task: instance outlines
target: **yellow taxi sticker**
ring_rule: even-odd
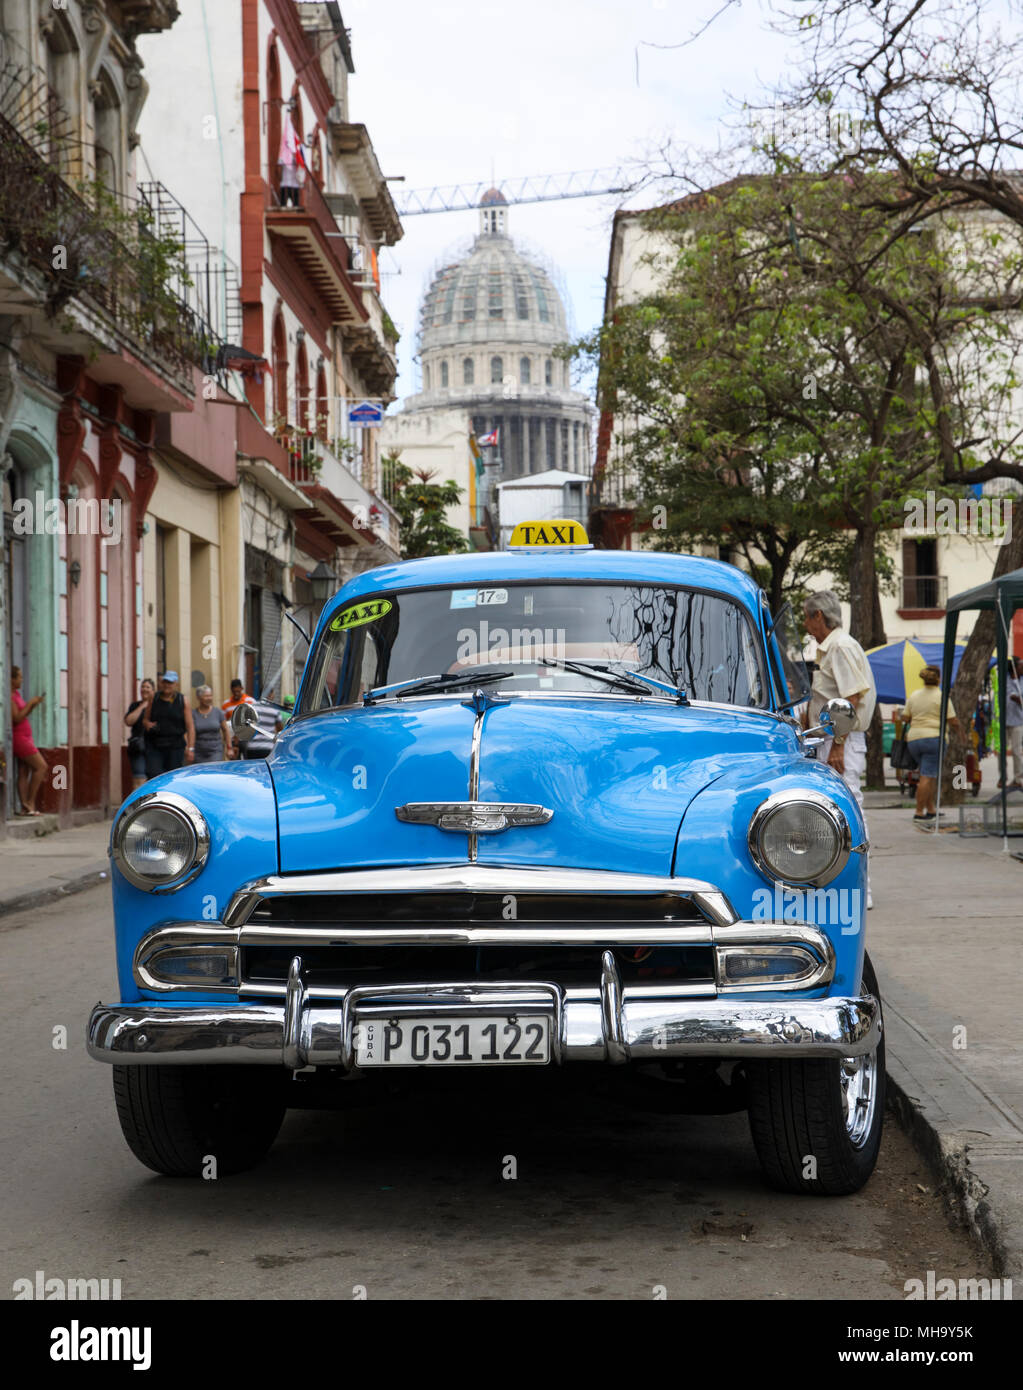
[[[565,519],[521,522],[515,526],[508,543],[510,547],[523,546],[588,546],[589,542],[586,530],[579,522]]]
[[[392,609],[392,603],[387,600],[374,600],[354,604],[338,613],[328,626],[331,631],[345,630],[370,623],[386,615]]]

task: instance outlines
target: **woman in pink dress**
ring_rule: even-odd
[[[44,698],[43,693],[26,702],[20,692],[23,671],[16,665],[12,669],[12,712],[13,728],[12,751],[19,763],[18,780],[18,791],[22,808],[21,815],[35,816],[41,814],[35,807],[35,801],[46,774],[47,766],[44,758],[35,746],[28,716],[35,706],[41,703]]]

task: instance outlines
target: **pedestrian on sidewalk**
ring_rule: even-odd
[[[152,778],[163,772],[180,768],[184,762],[192,763],[194,755],[195,733],[191,709],[181,692],[177,690],[178,675],[177,671],[166,671],[160,679],[160,688],[151,705],[149,717],[144,721],[146,732],[146,748],[145,759],[147,778]]]
[[[853,730],[847,735],[825,740],[817,755],[836,771],[848,785],[860,809],[864,813],[862,782],[866,759],[866,732],[876,707],[876,687],[870,665],[860,644],[841,627],[841,603],[833,591],[819,591],[808,596],[804,609],[804,627],[817,644],[816,664],[807,716],[809,728],[818,723],[821,711],[829,699],[843,697],[853,705],[856,718]],[[872,908],[868,858],[867,907]]]
[[[233,756],[228,720],[223,709],[214,705],[212,688],[207,684],[197,688],[197,708],[192,712],[195,731],[195,763],[228,760]]]
[[[152,702],[156,693],[155,681],[145,677],[140,684],[140,698],[130,704],[123,721],[131,730],[127,745],[132,777],[133,789],[136,789],[146,781],[146,738],[145,721],[149,720]]]
[[[240,679],[236,678],[230,682],[230,697],[222,704],[221,708],[229,721],[236,707],[244,703],[255,704],[254,700],[244,689],[243,683]],[[232,745],[235,757],[241,759],[243,755],[241,747],[237,739],[232,737]]]
[[[41,704],[45,697],[45,691],[26,701],[20,691],[23,675],[20,666],[13,666],[11,674],[12,692],[12,752],[19,765],[17,783],[21,811],[15,814],[26,816],[38,816],[42,813],[36,809],[35,801],[46,775],[47,763],[35,745],[31,726],[28,716],[35,707]]]
[[[924,683],[922,687],[910,693],[904,707],[895,712],[897,717],[909,722],[909,730],[906,736],[907,752],[920,773],[916,792],[916,812],[913,819],[918,822],[933,822],[936,818],[936,792],[939,776],[941,695],[940,691],[941,673],[938,667],[929,665],[922,668],[920,675]],[[948,727],[959,733],[959,721],[950,700],[946,701]]]
[[[1006,702],[1006,735],[1013,765],[1013,779],[1008,785],[1008,790],[1023,790],[1023,658],[1010,658],[1007,667]]]

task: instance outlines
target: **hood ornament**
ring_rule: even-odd
[[[468,801],[464,802],[417,802],[395,807],[397,819],[408,823],[433,825],[440,829],[464,834],[495,833],[509,828],[545,824],[552,819],[554,811],[538,804]]]

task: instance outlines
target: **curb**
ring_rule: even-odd
[[[926,1071],[919,1064],[920,1037],[914,1025],[886,1004],[888,1099],[897,1119],[940,1180],[951,1209],[991,1259],[998,1276],[1023,1277],[1023,1138],[1006,1124],[1004,1113],[956,1068],[934,1053],[929,1054]],[[973,1126],[967,1129],[951,1118],[934,1092],[950,1097],[956,1110],[968,1107]]]
[[[66,878],[45,880],[28,888],[18,889],[8,893],[0,893],[0,919],[24,911],[43,906],[109,881],[110,871],[109,860],[103,859],[84,866]]]

